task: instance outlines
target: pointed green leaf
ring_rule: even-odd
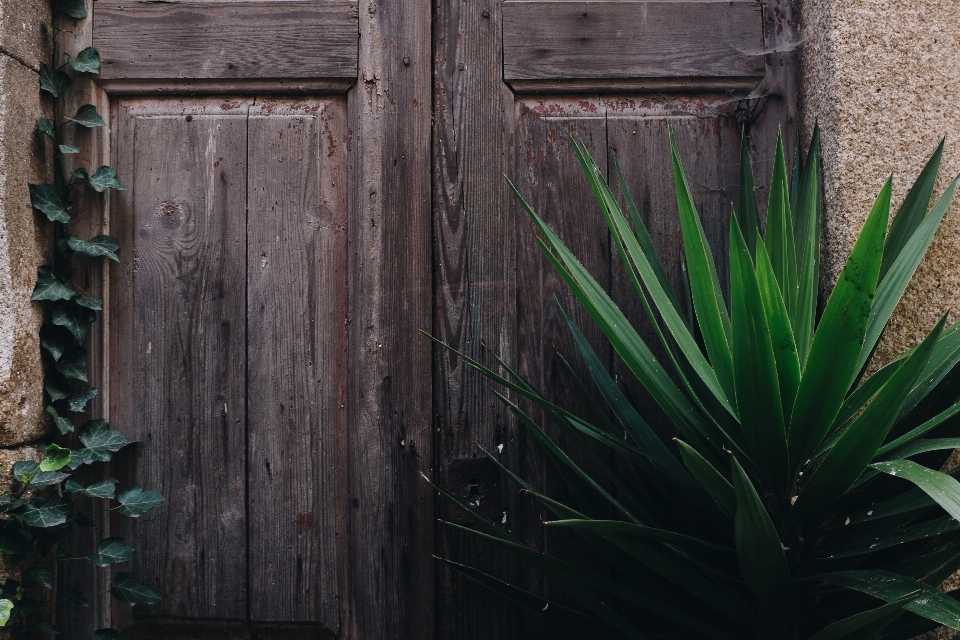
[[[926,522],[890,533],[886,532],[878,536],[859,541],[855,544],[847,546],[839,546],[831,549],[820,556],[826,559],[841,559],[878,551],[910,542],[930,538],[960,529],[960,522],[950,517],[945,517]]]
[[[118,510],[119,514],[131,517],[138,517],[159,506],[164,499],[162,495],[153,491],[145,491],[138,485],[124,490],[117,493],[116,499],[120,502],[121,506]]]
[[[813,336],[819,289],[820,241],[821,227],[819,126],[815,125],[807,156],[807,161],[800,178],[795,200],[791,200],[793,212],[793,227],[797,258],[798,292],[796,308],[791,318],[801,364],[805,363]]]
[[[71,411],[79,413],[85,410],[87,404],[99,394],[98,390],[92,387],[84,386],[76,389],[71,395],[68,400],[68,405]]]
[[[40,568],[34,568],[27,572],[25,577],[32,582],[48,589],[53,589],[53,572],[48,569]]]
[[[960,483],[954,478],[947,474],[924,467],[910,460],[897,460],[893,461],[879,462],[869,465],[874,469],[893,476],[903,478],[911,482],[924,492],[945,510],[954,518],[960,520]]]
[[[97,111],[95,106],[90,104],[80,106],[74,117],[66,119],[87,128],[95,128],[105,126],[105,122]],[[97,190],[102,192],[102,189]]]
[[[110,428],[107,421],[100,419],[96,419],[88,422],[79,434],[79,440],[90,452],[97,455],[96,460],[105,462],[111,459],[111,454],[134,442],[120,432]]]
[[[40,337],[41,345],[52,357],[54,361],[59,360],[63,353],[67,351],[74,342],[72,335],[67,330],[60,327],[49,325],[44,325],[40,331]]]
[[[603,536],[620,536],[648,542],[660,542],[670,544],[709,555],[724,557],[732,557],[734,550],[727,547],[667,530],[619,521],[611,520],[571,519],[547,521],[543,524],[547,526],[561,527],[575,530],[580,529],[597,533]]]
[[[111,499],[115,498],[115,491],[117,480],[112,478],[92,484],[85,488],[81,485],[69,479],[65,485],[65,489],[72,493],[78,493],[81,495],[92,498]]]
[[[66,378],[79,380],[87,382],[87,369],[86,350],[81,347],[73,347],[56,362],[55,369]]]
[[[58,137],[52,122],[48,118],[42,117],[37,120],[37,129],[49,138],[56,144],[58,141]]]
[[[861,571],[847,571],[825,574],[813,577],[839,586],[859,591],[890,602],[894,602],[907,597],[920,590],[922,595],[904,605],[904,609],[939,623],[960,630],[960,603],[930,586],[904,576],[881,570],[863,570]]]
[[[66,185],[56,184],[29,184],[29,189],[32,206],[45,215],[49,220],[68,224],[71,218],[67,210],[69,203],[69,189]]]
[[[790,317],[795,320],[799,289],[798,285],[796,251],[792,216],[789,203],[789,190],[787,182],[787,173],[782,138],[778,131],[772,179],[768,203],[765,237],[765,244]]]
[[[44,380],[44,389],[52,400],[54,402],[68,398],[72,392],[67,383],[61,376],[52,374],[46,376]]]
[[[716,270],[714,259],[698,214],[694,205],[692,194],[682,167],[672,129],[669,133],[674,179],[680,217],[682,238],[690,282],[691,292],[697,317],[710,362],[727,397],[733,399],[735,395],[733,384],[733,361],[730,346],[731,332],[730,323]]]
[[[857,360],[865,333],[877,280],[890,203],[891,183],[888,179],[862,229],[849,258],[830,297],[812,343],[806,367],[803,371],[788,434],[791,468],[796,469],[806,461],[828,432],[855,377]]]
[[[960,413],[960,403],[957,403],[933,417],[909,432],[885,445],[878,450],[876,455],[879,457],[884,457],[893,452],[922,436],[954,416]]]
[[[54,5],[56,13],[63,13],[75,19],[84,19],[87,15],[84,0],[56,0]]]
[[[52,320],[54,325],[61,326],[68,330],[78,342],[82,342],[86,335],[90,326],[96,319],[96,314],[91,310],[83,307],[75,306],[58,306],[53,309]]]
[[[933,451],[952,450],[960,448],[960,438],[955,437],[953,438],[918,439],[877,459],[881,461],[899,459],[905,459],[923,453]]]
[[[116,252],[119,248],[119,243],[115,238],[105,235],[98,235],[87,242],[78,237],[70,235],[67,239],[68,244],[71,249],[85,254],[92,257],[107,257],[112,260],[119,261]]]
[[[687,468],[710,495],[721,509],[728,517],[733,518],[736,513],[737,498],[734,488],[723,476],[694,449],[684,442],[677,440],[681,455]]]
[[[756,238],[760,228],[760,222],[754,177],[746,133],[746,126],[741,130],[740,159],[740,170],[737,211],[737,215],[743,237],[746,241],[751,257],[755,256],[757,243]]]
[[[67,448],[62,448],[55,444],[51,443],[46,447],[46,457],[39,465],[40,470],[46,472],[57,471],[69,463],[71,451]]]
[[[768,322],[776,365],[784,422],[790,417],[800,381],[800,363],[789,316],[765,247],[762,242],[757,242],[756,269],[757,280],[765,314]]]
[[[935,151],[927,162],[906,196],[891,224],[885,245],[880,275],[881,281],[897,259],[909,240],[916,232],[927,215],[933,192],[936,184],[943,153],[945,140],[942,138]]]
[[[53,417],[54,423],[60,433],[64,434],[74,431],[74,424],[68,419],[64,417],[61,417],[53,406],[47,406],[46,411]]]
[[[87,47],[79,52],[76,57],[69,58],[68,62],[70,66],[78,72],[95,74],[99,73],[100,67],[100,56],[97,50],[92,47]]]
[[[11,614],[15,605],[11,600],[4,598],[0,600],[0,627],[5,627],[10,620]]]
[[[787,518],[785,529],[791,531],[798,527],[808,518],[828,508],[856,481],[879,449],[892,425],[900,406],[925,366],[946,322],[945,314],[931,332],[883,387],[867,407],[842,434],[834,446],[806,482]]]
[[[37,280],[31,298],[34,301],[51,300],[49,301],[70,300],[75,296],[76,292],[72,285],[54,274],[49,266],[43,266],[38,269]]]
[[[732,458],[733,462],[733,482],[737,498],[737,509],[735,519],[735,534],[738,562],[742,576],[748,588],[758,597],[764,600],[775,600],[788,592],[790,587],[790,573],[781,542],[770,518],[753,485],[736,458]]]
[[[134,604],[155,604],[161,600],[162,596],[156,591],[140,582],[132,573],[123,572],[118,574],[114,577],[116,586],[111,589],[111,594],[118,600],[125,603]]]
[[[60,153],[65,155],[76,154],[80,152],[80,148],[72,145],[60,145],[58,146]]]
[[[774,492],[781,497],[786,497],[788,480],[786,436],[775,357],[756,273],[747,247],[735,216],[730,221],[730,264],[732,347],[737,404],[741,423],[748,448]]]
[[[829,625],[810,638],[810,640],[842,640],[870,625],[889,618],[891,614],[898,612],[907,604],[913,601],[923,593],[919,589],[903,597],[871,610],[858,613]]]
[[[57,97],[61,96],[70,86],[72,82],[69,76],[62,71],[50,67],[45,64],[41,63],[39,76],[40,78],[41,90],[51,94],[52,96]]]
[[[123,191],[128,189],[119,182],[117,178],[117,174],[115,170],[107,166],[101,166],[94,174],[90,176],[89,181],[90,186],[98,192],[102,192],[109,188]]]
[[[123,544],[123,539],[118,537],[112,537],[104,540],[99,543],[97,547],[97,552],[87,558],[91,563],[97,566],[104,567],[112,564],[126,562],[134,558],[137,554],[136,548],[128,547]]]
[[[888,271],[877,288],[875,300],[870,315],[865,338],[858,360],[858,370],[866,364],[882,332],[932,240],[949,206],[960,181],[959,175],[950,184],[929,214],[919,225],[913,235],[908,238],[899,254],[890,266]]]
[[[67,518],[66,514],[60,509],[53,507],[37,507],[27,504],[22,512],[18,514],[25,524],[31,527],[43,528],[47,528],[60,525],[65,523]]]

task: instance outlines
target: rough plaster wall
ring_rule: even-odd
[[[43,433],[42,371],[37,331],[43,315],[40,306],[29,301],[37,267],[43,263],[45,249],[49,244],[47,227],[31,209],[27,184],[48,181],[47,160],[43,155],[46,147],[35,128],[37,117],[50,114],[38,91],[38,73],[40,61],[48,59],[49,0],[0,0],[0,446],[8,446],[37,438]]]
[[[829,283],[836,279],[875,198],[887,176],[894,173],[894,212],[941,137],[946,137],[946,148],[935,198],[960,170],[960,27],[960,3],[929,0],[803,0],[801,106],[807,138],[816,118],[822,129],[826,225],[824,266]],[[896,312],[878,350],[878,362],[884,362],[920,341],[945,310],[953,309],[952,323],[960,317],[960,205],[953,205]]]
[[[876,196],[888,175],[894,173],[894,212],[941,137],[947,138],[936,198],[960,169],[960,27],[960,3],[934,0],[803,0],[802,19],[801,111],[807,140],[815,120],[819,120],[822,130],[825,220],[824,268],[827,282],[835,282]],[[960,318],[960,204],[954,203],[899,306],[878,349],[877,363],[885,362],[919,342],[944,311],[953,309],[951,323]],[[956,632],[945,628],[923,635],[924,640],[951,639]],[[960,587],[960,574],[949,579],[947,588]]]

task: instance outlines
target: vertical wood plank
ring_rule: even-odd
[[[606,171],[606,117],[604,104],[596,97],[559,96],[516,100],[516,132],[514,142],[516,187],[531,206],[538,212],[603,287],[609,286],[609,238],[599,210],[572,148],[571,137],[582,140],[601,168]],[[587,405],[557,357],[558,352],[577,368],[582,380],[590,377],[580,365],[579,352],[558,307],[558,299],[571,314],[604,361],[610,352],[598,329],[540,251],[532,224],[518,204],[513,207],[518,217],[517,267],[518,367],[521,374],[571,412],[588,416]],[[527,544],[561,557],[570,551],[567,535],[545,534],[542,522],[549,515],[528,500],[521,500],[519,533]],[[519,474],[549,495],[566,496],[565,491],[531,436],[523,434]],[[534,618],[526,618],[520,638],[530,638],[552,633]],[[545,587],[538,573],[527,571],[526,586],[541,593]],[[559,430],[543,420],[542,413],[526,402],[525,406],[556,439]],[[546,593],[562,600],[562,594],[554,588]],[[565,439],[559,438],[560,445],[572,452]]]
[[[712,251],[725,295],[728,290],[727,273],[730,206],[737,198],[739,146],[739,135],[731,104],[726,96],[699,96],[695,99],[679,97],[669,100],[650,100],[621,97],[607,99],[610,149],[619,162],[626,183],[678,296],[682,290],[680,269],[682,242],[667,130],[668,122],[672,125],[683,165]],[[644,311],[628,274],[618,257],[613,256],[612,291],[615,300],[667,370],[673,370]],[[641,414],[663,439],[669,440],[677,435],[672,424],[618,358],[614,358],[614,371],[641,405]],[[617,178],[611,162],[608,179],[615,185]]]
[[[267,101],[252,107],[249,124],[247,288],[248,353],[247,380],[250,619],[257,621],[316,621],[337,632],[338,541],[345,542],[337,507],[343,502],[346,431],[346,169],[342,144],[346,108],[343,101]]]
[[[478,360],[492,362],[482,345],[514,363],[516,355],[516,219],[504,174],[513,172],[509,142],[514,98],[502,80],[501,3],[476,0],[457,2],[438,0],[434,4],[434,76],[433,183],[434,231],[434,334],[444,342]],[[484,379],[446,350],[433,350],[437,477],[448,489],[466,494],[482,469],[470,460],[483,456],[476,444],[501,455],[503,462],[514,469],[519,456],[515,421],[490,391]],[[496,595],[442,565],[438,566],[437,637],[446,640],[516,638],[519,612]],[[513,582],[520,576],[517,565],[509,556],[440,524],[437,529],[436,555],[468,564]],[[497,483],[496,495],[483,495],[484,506],[495,520],[513,528],[516,511],[505,483]],[[501,473],[490,463],[487,473],[498,479]],[[472,470],[465,475],[456,471],[460,468]],[[441,504],[440,517],[444,517],[446,504]]]
[[[348,492],[340,507],[349,512],[348,557],[350,588],[342,600],[343,637],[432,640],[434,631],[433,492],[418,474],[429,473],[433,457],[431,418],[431,348],[417,330],[431,330],[430,83],[431,53],[431,0],[414,0],[405,2],[372,2],[361,7],[359,81],[348,97],[351,129],[347,144],[350,157],[350,318],[348,402],[349,461]]]
[[[150,615],[229,619],[247,616],[245,480],[245,342],[244,287],[235,284],[245,271],[246,102],[238,101],[168,101],[147,99],[120,103],[117,112],[118,164],[125,168],[130,190],[116,198],[112,226],[127,254],[111,283],[112,305],[120,320],[112,326],[112,419],[140,443],[135,454],[126,457],[130,472],[120,486],[135,481],[165,494],[166,502],[158,509],[129,523],[132,543],[140,554],[134,565],[139,576],[164,594],[162,602],[142,613]]]

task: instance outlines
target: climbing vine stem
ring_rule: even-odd
[[[113,168],[104,165],[94,170],[80,167],[68,174],[66,156],[82,152],[67,135],[77,129],[96,129],[106,124],[94,105],[82,104],[72,116],[65,116],[65,97],[78,77],[100,73],[100,55],[92,46],[72,56],[61,52],[61,34],[74,32],[59,27],[56,18],[82,20],[87,17],[84,0],[53,0],[51,62],[40,66],[40,91],[52,100],[52,119],[39,118],[36,129],[52,148],[52,183],[28,185],[33,208],[53,223],[53,261],[39,268],[31,300],[43,305],[47,314],[39,336],[45,367],[44,391],[56,441],[42,446],[35,460],[19,460],[7,472],[12,475],[9,490],[0,494],[0,550],[8,560],[20,566],[23,583],[8,579],[0,588],[0,626],[12,626],[16,638],[58,633],[57,624],[70,622],[54,620],[48,612],[61,602],[86,607],[97,593],[55,585],[55,563],[84,560],[106,572],[115,564],[129,563],[138,553],[117,537],[107,537],[90,549],[66,549],[64,533],[75,527],[96,527],[88,513],[109,510],[134,519],[162,504],[163,496],[135,485],[120,489],[113,477],[90,483],[90,479],[107,475],[81,474],[88,484],[81,483],[74,472],[86,465],[108,463],[115,453],[134,442],[102,419],[86,419],[91,401],[99,394],[88,378],[88,353],[84,345],[91,326],[103,308],[102,300],[71,281],[71,266],[75,260],[118,260],[119,242],[107,234],[85,239],[71,233],[72,205],[84,189],[101,193],[125,189]],[[110,594],[124,604],[151,604],[159,602],[161,595],[127,570],[114,573]],[[114,629],[94,630],[94,640],[118,640],[122,636]],[[43,588],[57,591],[57,598],[36,598]],[[107,501],[102,509],[91,509],[91,501]]]

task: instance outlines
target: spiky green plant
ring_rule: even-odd
[[[941,221],[960,179],[953,181],[928,213],[942,155],[942,143],[925,167],[890,225],[891,179],[885,183],[818,318],[821,219],[818,135],[815,131],[805,167],[789,182],[782,141],[777,142],[765,227],[762,235],[749,156],[743,144],[739,201],[730,221],[729,298],[725,296],[671,132],[672,162],[685,255],[688,301],[674,291],[617,168],[626,214],[582,143],[573,144],[615,246],[667,357],[659,360],[605,291],[536,212],[519,197],[537,231],[540,248],[633,375],[670,418],[679,435],[674,447],[659,441],[565,310],[564,314],[597,393],[608,405],[587,419],[555,405],[498,357],[501,374],[461,354],[465,361],[504,390],[496,394],[534,438],[568,489],[566,503],[545,494],[486,455],[553,518],[545,526],[574,532],[593,560],[588,567],[531,549],[444,488],[438,489],[478,524],[475,528],[453,526],[518,556],[567,593],[566,607],[448,559],[447,565],[581,637],[764,639],[908,638],[941,624],[960,629],[960,602],[935,588],[960,567],[960,467],[945,474],[939,470],[952,449],[959,447],[960,330],[942,318],[921,343],[866,377],[878,340]],[[539,408],[577,450],[575,456],[560,448],[518,403],[522,398]]]

